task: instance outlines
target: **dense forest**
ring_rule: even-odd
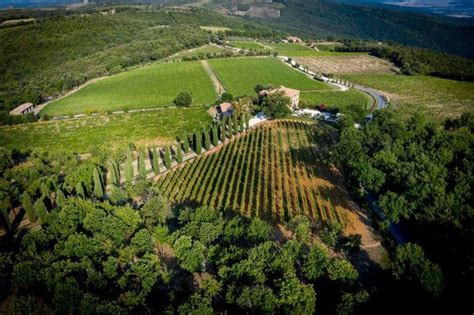
[[[381,9],[368,6],[350,5],[321,0],[314,1],[310,0],[287,0],[282,2],[287,6],[281,12],[282,18],[264,20],[282,30],[309,37],[325,37],[367,39],[388,42],[394,42],[404,45],[421,47],[443,52],[473,58],[474,54],[474,26],[471,22],[467,22],[439,17]]]
[[[412,116],[408,121],[402,122],[388,110],[374,113],[374,120],[359,130],[349,125],[342,129],[339,142],[334,151],[334,158],[344,171],[354,190],[360,187],[379,195],[379,205],[386,218],[385,227],[392,223],[402,223],[413,240],[424,248],[428,256],[439,265],[446,278],[440,300],[432,305],[442,305],[443,301],[460,308],[465,307],[469,292],[464,289],[473,282],[472,265],[474,254],[471,242],[474,237],[474,212],[472,206],[472,196],[474,180],[473,173],[474,116],[466,113],[458,119],[446,121],[443,125],[427,120],[418,115]],[[414,269],[412,277],[418,278],[427,291],[439,291],[441,286],[434,270],[424,272]]]
[[[375,56],[389,60],[401,69],[404,74],[411,75],[415,74],[435,76],[450,79],[466,81],[474,81],[474,60],[448,54],[440,53],[425,49],[395,45],[380,45],[369,42],[350,40],[343,40],[344,45],[335,48],[336,51],[347,52],[368,52]]]

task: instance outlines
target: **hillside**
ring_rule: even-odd
[[[325,1],[295,0],[287,0],[285,8],[281,10],[281,18],[269,19],[265,21],[276,27],[285,31],[310,37],[324,37],[331,36],[341,38],[354,38],[396,42],[405,45],[416,46],[468,57],[474,57],[474,25],[444,18],[412,13],[408,13],[365,6],[350,5]]]

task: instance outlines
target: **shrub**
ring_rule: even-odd
[[[175,98],[173,102],[176,106],[183,107],[187,107],[191,106],[193,99],[192,101],[192,97],[190,93],[186,91],[179,93],[177,97]]]

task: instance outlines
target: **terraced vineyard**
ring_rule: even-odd
[[[349,197],[334,172],[319,159],[319,147],[316,143],[329,138],[329,130],[313,123],[289,120],[283,120],[263,124],[241,136],[235,138],[216,153],[211,153],[162,176],[157,183],[162,192],[177,203],[201,204],[213,206],[220,209],[233,209],[247,215],[279,220],[286,220],[298,214],[305,214],[315,219],[324,221],[329,220],[337,221],[345,225],[348,221]]]

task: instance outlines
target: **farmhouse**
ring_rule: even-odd
[[[208,111],[209,114],[215,119],[222,119],[226,117],[231,116],[233,112],[233,108],[232,104],[228,102],[224,102],[217,106],[213,107],[211,107]]]
[[[294,36],[288,36],[287,39],[288,42],[293,43],[300,43],[304,42],[298,37]]]
[[[14,109],[10,111],[10,115],[24,115],[28,113],[33,112],[34,106],[34,104],[30,103],[25,103],[20,105]]]
[[[299,108],[300,92],[299,90],[289,88],[282,86],[280,88],[271,90],[270,91],[266,90],[262,90],[259,94],[260,96],[264,96],[269,94],[278,93],[282,93],[286,96],[290,98],[291,103],[290,104],[290,109],[292,110],[296,110]]]

